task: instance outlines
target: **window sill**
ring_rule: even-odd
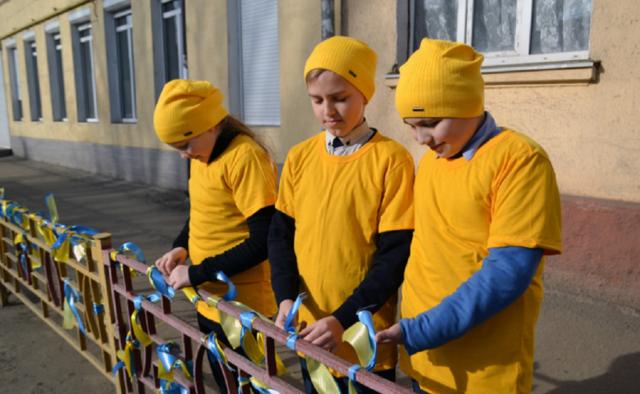
[[[569,63],[533,64],[529,65],[511,66],[497,66],[483,67],[482,72],[486,88],[506,86],[557,85],[567,85],[586,84],[597,82],[598,70],[596,62],[590,61],[580,61],[582,62]],[[389,73],[385,77],[385,85],[390,88],[395,89],[398,81],[398,74]]]

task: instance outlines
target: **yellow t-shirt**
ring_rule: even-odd
[[[379,132],[359,150],[349,156],[332,156],[325,150],[325,134],[321,133],[290,149],[284,166],[276,208],[295,219],[295,237],[294,246],[301,282],[301,291],[306,291],[308,296],[299,312],[299,319],[309,324],[329,315],[341,306],[365,277],[371,265],[376,248],[374,236],[382,232],[413,229],[413,197],[412,189],[414,168],[411,156],[401,145],[383,136]],[[395,320],[396,300],[394,296],[374,316],[374,323],[377,330],[391,326]],[[397,356],[395,346],[380,346],[376,370],[395,368]],[[357,362],[347,345],[342,344],[337,351],[338,356]]]
[[[200,264],[205,258],[223,253],[244,241],[249,235],[246,219],[265,207],[276,203],[276,169],[268,154],[254,141],[246,135],[237,135],[221,155],[208,165],[196,160],[191,160],[191,173],[189,181],[190,204],[189,237],[188,245],[190,258],[193,264]],[[270,267],[267,260],[230,278],[237,288],[237,300],[268,316],[272,315],[276,309],[270,281]],[[216,295],[223,295],[228,288],[225,284],[217,282],[207,282],[200,287]],[[212,320],[219,321],[218,311],[201,302],[197,306],[197,311]]]
[[[480,269],[489,248],[511,246],[545,249],[545,254],[560,253],[562,248],[560,200],[554,172],[547,155],[539,145],[522,135],[510,130],[503,130],[500,134],[485,143],[470,161],[460,158],[452,160],[438,159],[433,152],[427,152],[419,165],[414,191],[417,198],[415,203],[416,227],[402,290],[402,318],[411,318],[437,305]],[[417,353],[410,357],[402,350],[401,365],[403,371],[418,381],[424,390],[435,393],[465,392],[470,393],[525,393],[531,390],[535,326],[543,294],[542,281],[543,261],[527,291],[511,305],[458,339],[437,348]]]

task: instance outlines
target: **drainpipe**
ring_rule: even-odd
[[[322,40],[324,40],[335,35],[335,17],[334,0],[321,0],[321,36]]]

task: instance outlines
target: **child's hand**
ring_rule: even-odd
[[[186,287],[191,286],[188,273],[189,267],[185,265],[180,265],[175,267],[172,271],[167,281],[168,284],[176,290]]]
[[[169,277],[174,268],[178,265],[184,264],[188,255],[188,253],[186,249],[182,247],[177,247],[164,254],[163,256],[156,260],[155,264],[159,270],[165,277]]]
[[[330,315],[317,321],[304,329],[299,333],[300,337],[309,342],[330,351],[334,351],[335,349],[342,340],[342,334],[345,330],[340,323],[335,317]]]
[[[376,333],[375,339],[377,343],[384,343],[403,344],[402,332],[400,324],[397,323],[387,329],[383,330]]]
[[[275,325],[280,328],[284,329],[284,325],[286,320],[286,318],[294,303],[294,301],[290,299],[287,299],[282,301],[279,305],[277,316],[275,321]],[[297,326],[297,317],[295,315],[293,323],[292,321],[294,327]]]

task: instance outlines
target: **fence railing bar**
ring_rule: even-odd
[[[351,365],[334,354],[303,340],[297,340],[296,345],[296,350],[304,354],[308,355],[341,374],[347,376]],[[413,393],[410,389],[399,386],[364,369],[360,369],[356,374],[356,380],[361,383],[378,388],[386,393]],[[266,337],[272,338],[280,344],[286,345],[288,334],[273,324],[262,319],[254,319],[253,328],[264,333]],[[230,361],[276,389],[271,383],[272,377],[268,365],[266,370],[260,369],[259,374],[255,374],[251,371],[253,364],[234,352],[230,352],[228,357]],[[177,328],[182,332],[187,334],[197,341],[199,331],[183,322],[172,317],[168,317],[153,313],[158,318],[173,325],[176,323],[185,329]],[[140,262],[118,255],[118,261],[125,266],[142,273],[146,272],[147,266]],[[216,306],[219,310],[239,319],[241,311],[231,303],[221,300]],[[203,300],[213,295],[203,290],[197,291]],[[143,301],[145,307],[157,308],[151,303]],[[125,289],[120,288],[119,294]],[[167,298],[163,297],[163,301]]]
[[[247,371],[253,376],[279,391],[283,393],[297,393],[300,391],[292,390],[290,385],[276,376],[270,376],[267,371],[259,367],[232,350],[221,343],[222,348],[229,361],[241,369]],[[198,343],[202,346],[202,338],[205,335],[195,328],[172,315],[164,315],[161,309],[153,303],[146,300],[142,300],[141,304],[144,309],[158,319],[165,322],[189,337]],[[112,286],[113,291],[127,299],[127,303],[133,305],[134,295],[117,283]],[[140,365],[141,360],[138,360],[138,365]]]

